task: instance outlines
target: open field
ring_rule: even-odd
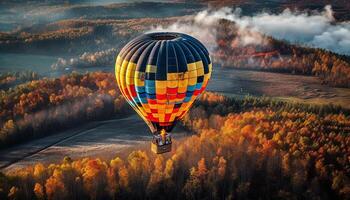
[[[135,147],[149,145],[151,140],[151,135],[149,130],[145,123],[136,115],[129,116],[130,117],[105,121],[94,122],[66,131],[20,145],[4,150],[0,151],[0,167],[5,171],[32,165],[38,162],[44,163],[57,162],[61,161],[64,156],[68,156],[74,159],[78,159],[84,157],[111,159],[124,150]],[[175,140],[191,133],[188,133],[180,127],[178,127],[173,131]],[[12,161],[15,163],[11,165]]]
[[[235,70],[216,68],[213,73],[213,77],[208,86],[208,90],[230,95],[246,96],[245,95],[274,97],[280,99],[307,103],[326,104],[332,103],[336,105],[340,105],[345,108],[350,108],[350,89],[346,88],[336,88],[320,84],[319,80],[315,77],[296,75],[274,73],[242,70]]]

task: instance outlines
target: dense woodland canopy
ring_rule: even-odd
[[[174,143],[175,147],[170,154],[156,155],[147,150],[132,151],[128,156],[116,157],[111,160],[88,158],[73,160],[66,156],[61,163],[46,165],[40,164],[21,170],[2,175],[0,179],[0,199],[141,199],[274,199],[347,199],[350,195],[350,148],[350,122],[349,113],[336,111],[337,108],[286,103],[264,98],[247,97],[244,101],[209,93],[205,93],[184,120],[183,124],[197,134]]]
[[[73,73],[69,75],[64,75],[58,78],[45,78],[28,82],[9,89],[0,91],[0,148],[34,138],[50,134],[56,130],[72,127],[78,124],[93,120],[99,120],[112,117],[116,114],[124,114],[129,112],[129,108],[120,93],[115,84],[114,74],[109,73],[95,72],[84,74]]]
[[[38,80],[40,77],[40,75],[38,73],[29,71],[24,71],[22,72],[14,72],[0,73],[0,90],[6,90],[10,88],[19,84],[34,80]]]

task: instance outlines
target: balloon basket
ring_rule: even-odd
[[[155,144],[157,143],[152,142],[151,145],[151,149],[154,153],[159,154],[165,153],[167,152],[171,152],[172,147],[172,143],[161,145]]]

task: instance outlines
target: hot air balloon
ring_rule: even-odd
[[[212,68],[211,60],[208,51],[203,44],[193,37],[182,33],[168,32],[158,32],[154,33],[144,34],[132,40],[123,47],[116,59],[115,72],[117,83],[122,94],[130,105],[147,124],[153,134],[153,139],[151,145],[152,151],[156,153],[163,153],[171,151],[171,146],[172,142],[170,133],[177,121],[181,119],[188,111],[195,100],[205,89],[211,76]]]

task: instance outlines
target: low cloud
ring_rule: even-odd
[[[293,11],[286,9],[282,12],[278,14],[260,13],[253,16],[242,16],[240,8],[233,9],[226,7],[214,11],[210,10],[205,10],[198,13],[189,20],[181,21],[166,27],[159,26],[151,28],[151,32],[158,31],[174,31],[188,33],[207,43],[215,40],[217,34],[215,28],[220,19],[225,19],[233,22],[238,25],[237,37],[242,45],[253,44],[261,44],[265,42],[264,37],[260,33],[272,36],[278,39],[283,39],[293,43],[297,43],[319,48],[323,48],[337,53],[350,55],[350,21],[340,22],[336,22],[333,16],[333,11],[329,5],[324,8],[325,11],[308,13],[299,11]],[[215,48],[215,43],[210,46]]]
[[[213,50],[215,48],[216,42],[216,29],[213,28],[214,23],[216,23],[216,19],[212,18],[213,21],[208,21],[200,19],[200,13],[199,13],[193,18],[192,16],[188,17],[169,26],[165,27],[160,25],[161,26],[152,27],[150,31],[148,32],[160,32],[164,31],[171,32],[179,32],[188,34],[193,36],[205,43],[209,50]]]
[[[205,10],[198,13],[194,16],[190,16],[182,19],[175,23],[168,26],[153,26],[149,32],[169,31],[167,32],[180,32],[185,33],[191,35],[195,37],[204,43],[209,50],[212,51],[216,49],[218,45],[217,43],[218,27],[220,20],[224,19],[232,21],[230,16],[239,16],[240,9],[233,10],[229,8],[225,7],[221,9],[214,11]],[[236,43],[240,45],[259,44],[265,44],[265,39],[263,35],[251,29],[245,27],[241,27],[237,26],[235,30],[228,30],[230,31],[234,31],[236,36],[235,41],[231,41],[232,43]]]
[[[61,58],[57,58],[59,59],[55,63],[51,65],[51,68],[57,70],[75,68],[93,67],[104,66],[109,66],[114,64],[115,60],[115,55],[117,55],[117,49],[113,48],[105,50],[91,53],[90,52],[86,52],[79,56],[79,57],[67,59]]]
[[[288,9],[279,14],[272,14],[262,13],[252,17],[240,16],[237,17],[233,20],[241,26],[251,27],[255,30],[279,39],[284,39],[292,42],[303,43],[312,46],[326,49],[343,54],[350,54],[350,21],[337,23],[334,19],[332,10],[330,6],[326,6],[323,12],[319,13],[310,14],[299,12],[293,12]]]

